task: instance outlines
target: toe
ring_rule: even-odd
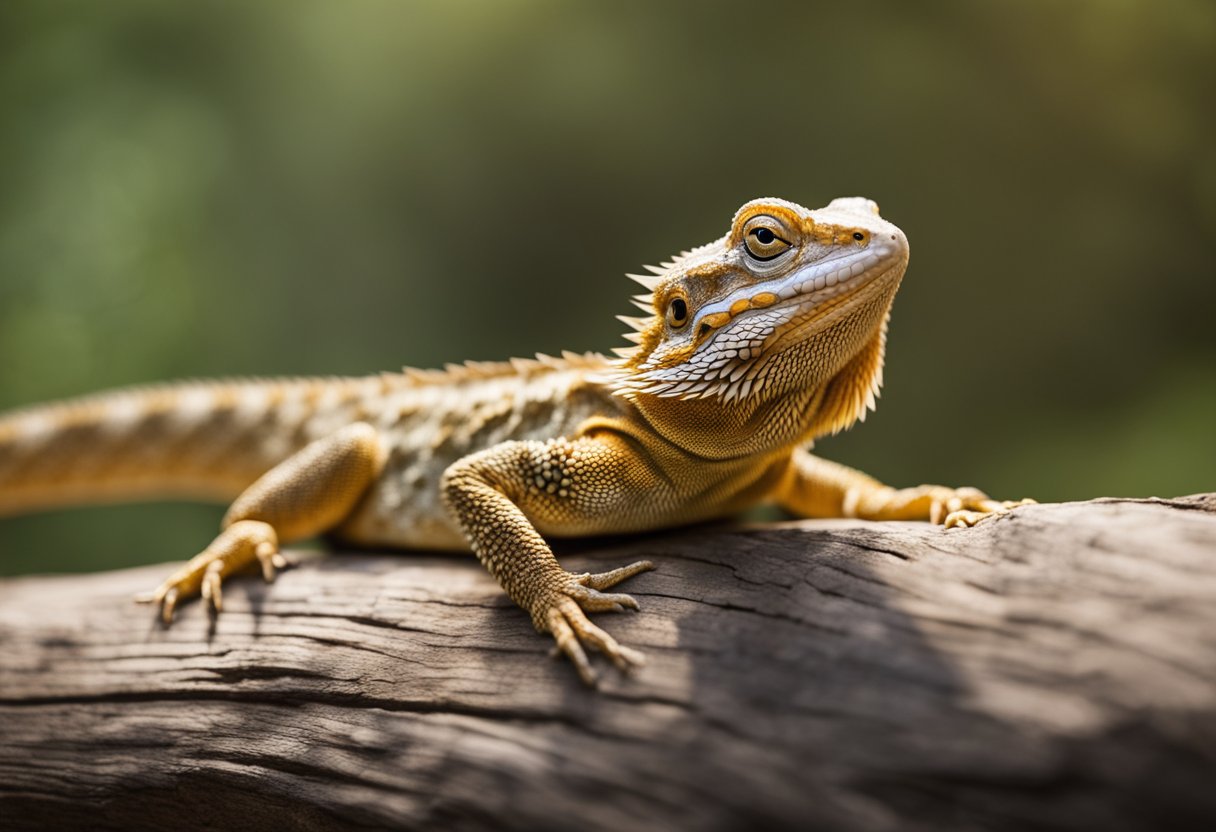
[[[549,612],[547,618],[548,629],[554,638],[558,649],[571,660],[584,684],[593,687],[597,685],[597,677],[591,666],[575,632],[567,621],[561,610],[553,607]]]
[[[171,588],[165,594],[162,600],[161,613],[163,623],[167,626],[171,625],[173,620],[175,610],[179,597],[179,592],[177,588]]]
[[[201,588],[202,597],[208,602],[213,611],[217,613],[222,610],[222,564],[214,561],[208,568],[204,576]]]
[[[585,606],[586,602],[572,594],[565,597],[559,597],[546,612],[544,619],[547,628],[552,635],[559,651],[571,660],[584,683],[593,686],[597,683],[597,677],[588,660],[584,646],[602,653],[620,670],[625,671],[644,664],[645,658],[642,653],[619,644],[613,637],[590,621],[584,609],[593,610],[599,608]],[[619,596],[601,593],[576,585],[578,589],[612,608],[620,608]]]
[[[605,593],[579,585],[572,586],[567,594],[576,601],[581,608],[590,612],[612,611],[617,612],[627,609],[639,610],[641,606],[631,595],[619,593]]]
[[[588,620],[580,611],[576,614],[568,614],[567,617],[570,625],[579,639],[606,656],[622,671],[628,671],[633,667],[644,663],[644,656],[638,651],[622,646],[609,634]]]
[[[277,571],[286,568],[288,564],[287,560],[278,552],[272,543],[264,541],[256,546],[254,554],[261,567],[263,578],[268,583],[273,581]]]
[[[654,564],[650,561],[639,561],[629,565],[601,573],[579,575],[576,580],[581,584],[593,590],[600,590],[607,589],[621,582],[642,572],[653,570]]]

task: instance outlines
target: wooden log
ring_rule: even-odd
[[[585,688],[472,558],[373,553],[309,558],[268,586],[254,579],[229,581],[223,613],[213,622],[199,603],[187,605],[169,630],[129,597],[159,582],[167,565],[82,576],[17,578],[0,583],[0,827],[7,829],[305,829],[393,827],[407,829],[1011,829],[1106,830],[1197,827],[1216,818],[1216,494],[1170,500],[1114,500],[1027,507],[972,529],[946,531],[926,524],[823,521],[705,527],[567,549],[563,561],[574,570],[598,570],[646,556],[658,567],[624,587],[642,602],[642,613],[597,617],[621,642],[644,650],[651,661],[629,678],[605,666],[599,691]]]

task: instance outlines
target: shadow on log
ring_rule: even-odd
[[[583,688],[566,662],[546,658],[548,646],[472,558],[367,554],[310,558],[269,587],[254,580],[230,580],[218,621],[193,602],[167,631],[129,597],[159,582],[168,566],[82,576],[21,578],[0,583],[0,821],[5,828],[182,829],[225,827],[255,830],[391,827],[410,829],[1019,829],[1104,830],[1198,826],[1216,817],[1216,494],[1173,500],[1111,500],[1027,507],[969,530],[946,531],[923,524],[814,521],[691,529],[566,552],[568,568],[595,571],[647,556],[658,568],[628,583],[643,612],[595,618],[623,642],[646,651],[650,664],[626,679],[603,665],[600,691]]]

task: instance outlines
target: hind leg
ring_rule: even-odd
[[[379,474],[385,459],[376,430],[366,423],[355,423],[312,443],[264,474],[234,501],[223,519],[223,531],[213,542],[149,594],[138,596],[136,601],[159,604],[165,624],[171,623],[177,603],[200,594],[219,612],[222,605],[222,579],[256,563],[267,581],[288,562],[279,552],[280,543],[310,537],[333,528],[347,516]]]

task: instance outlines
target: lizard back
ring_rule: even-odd
[[[545,439],[571,431],[587,417],[627,406],[588,377],[608,366],[604,356],[567,353],[562,357],[453,365],[438,371],[414,370],[355,378],[298,378],[192,382],[119,390],[0,415],[0,515],[89,503],[142,499],[197,498],[228,502],[269,469],[309,443],[354,422],[365,421],[376,427],[387,449],[384,471],[339,533],[363,543],[422,548],[466,548],[440,502],[437,484],[446,466],[469,453],[508,439]]]

